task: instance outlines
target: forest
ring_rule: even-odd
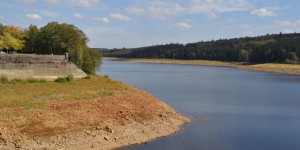
[[[98,51],[91,49],[87,46],[89,40],[84,32],[73,25],[65,23],[61,24],[57,22],[51,22],[46,25],[40,28],[35,25],[31,25],[25,29],[11,25],[5,25],[0,24],[0,53],[16,53],[37,54],[41,54],[62,55],[66,53],[69,53],[71,61],[84,71],[89,74],[95,74],[95,71],[101,63],[102,54]]]
[[[208,41],[203,41],[195,43],[181,44],[174,43],[163,45],[158,45],[146,47],[136,48],[110,49],[111,50],[103,49],[98,49],[102,51],[104,56],[116,57],[137,58],[165,58],[170,59],[193,60],[206,60],[229,61],[247,62],[260,63],[299,63],[300,51],[300,33],[283,34],[281,33],[279,34],[268,34],[263,36],[251,37],[245,37],[229,39],[223,39]]]

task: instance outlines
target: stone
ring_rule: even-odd
[[[6,139],[4,139],[0,134],[0,145],[6,145],[6,141],[7,143]]]
[[[88,135],[91,135],[91,131],[86,131],[84,132]]]
[[[17,148],[21,148],[22,146],[21,145],[21,141],[19,140],[15,140],[13,143],[16,149]]]
[[[109,137],[105,136],[104,139],[108,141],[109,139]]]
[[[115,131],[111,128],[107,126],[106,126],[104,130],[108,132],[113,134],[114,132]]]

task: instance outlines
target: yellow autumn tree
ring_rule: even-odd
[[[22,50],[24,48],[25,44],[25,39],[24,41],[25,35],[25,34],[23,30],[21,28],[13,26],[4,26],[4,28],[0,36],[0,49],[5,50],[11,50],[15,51]]]

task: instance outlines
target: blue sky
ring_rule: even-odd
[[[81,29],[86,33],[90,40],[89,47],[113,48],[151,46],[156,44],[179,43],[185,44],[188,43],[215,39],[262,35],[269,33],[287,33],[300,32],[300,1],[296,0],[0,0],[0,22],[5,25],[15,25],[24,28],[28,27],[31,23],[40,27],[45,25],[51,21],[57,21],[61,23],[68,23],[73,24]]]

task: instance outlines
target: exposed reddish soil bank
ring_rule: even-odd
[[[179,130],[179,126],[189,121],[189,119],[182,116],[173,109],[149,94],[133,87],[130,93],[110,96],[87,101],[81,101],[49,103],[45,108],[41,109],[9,108],[0,108],[1,119],[0,120],[0,150],[23,149],[48,149],[53,150],[57,149],[76,150],[99,149],[112,149],[127,145],[141,143],[160,137],[171,134]]]

